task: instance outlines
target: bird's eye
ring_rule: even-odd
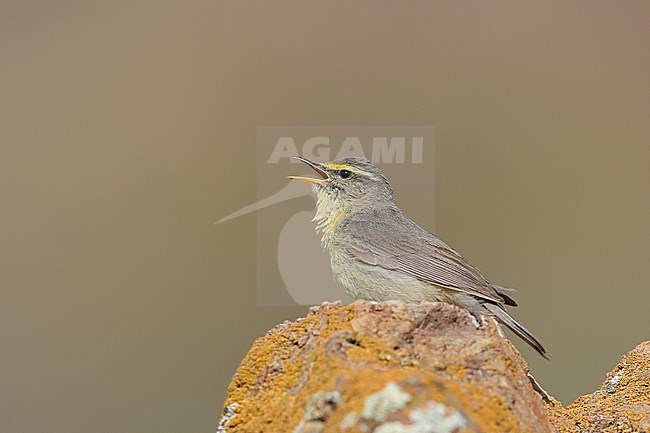
[[[352,173],[348,170],[346,169],[340,170],[340,174],[339,172],[341,178],[346,179],[350,178]]]

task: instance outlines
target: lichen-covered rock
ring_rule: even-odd
[[[424,433],[513,432],[606,433],[650,433],[650,341],[643,343],[623,357],[596,392],[580,398],[566,408],[538,388],[521,356],[491,320],[479,323],[465,311],[447,304],[431,303],[408,305],[400,302],[374,303],[359,301],[347,306],[336,303],[313,308],[306,318],[278,325],[265,336],[256,341],[233,377],[217,433]]]
[[[563,409],[559,403],[554,401],[548,408],[549,415],[557,428],[562,433],[621,433],[650,432],[650,341],[646,341],[622,357],[616,368],[609,373],[600,388],[592,394],[581,397]]]
[[[232,379],[218,431],[230,433],[355,433],[385,433],[554,432],[541,397],[533,388],[529,379],[527,365],[511,343],[502,336],[496,324],[489,320],[482,323],[463,310],[447,304],[433,303],[410,305],[398,302],[374,303],[358,301],[347,306],[336,303],[313,308],[306,318],[277,326],[255,342]]]

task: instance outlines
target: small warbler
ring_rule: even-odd
[[[375,301],[400,300],[410,303],[429,301],[447,302],[464,308],[475,316],[484,315],[493,317],[505,325],[548,360],[549,354],[540,341],[506,312],[505,307],[518,305],[511,296],[515,290],[490,283],[479,270],[439,238],[422,228],[404,214],[395,203],[391,186],[382,171],[367,158],[351,157],[325,163],[317,163],[301,157],[295,157],[311,167],[321,178],[289,175],[289,179],[301,181],[311,184],[317,200],[314,221],[330,256],[332,270],[349,295],[355,298]]]

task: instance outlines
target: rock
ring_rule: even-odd
[[[363,432],[367,433],[554,432],[542,399],[529,380],[527,364],[491,319],[480,323],[464,310],[447,304],[433,303],[410,305],[399,302],[376,303],[357,301],[347,307],[337,303],[312,308],[308,316],[295,322],[278,325],[257,341],[242,362],[230,385],[219,432],[236,433],[286,432],[293,433]]]
[[[308,317],[279,325],[255,342],[233,377],[217,433],[224,433],[511,433],[520,432],[599,433],[650,432],[650,342],[643,343],[623,357],[596,393],[580,398],[565,408],[541,389],[530,375],[525,361],[492,320],[485,319],[480,323],[466,311],[448,304],[434,303],[410,305],[399,302],[376,303],[357,301],[347,306],[335,303],[312,308]]]
[[[593,394],[581,397],[564,409],[558,402],[554,401],[548,408],[549,416],[560,433],[607,433],[650,432],[650,341],[646,341],[622,357],[615,369],[608,373],[605,381]]]

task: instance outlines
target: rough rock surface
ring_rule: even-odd
[[[490,319],[481,323],[463,310],[447,304],[435,303],[408,305],[400,302],[374,303],[358,301],[347,306],[336,303],[313,308],[306,318],[276,326],[265,336],[256,341],[233,377],[218,431],[230,433],[290,433],[361,432],[365,433],[554,432],[541,397],[533,388],[529,379],[527,365],[512,344],[502,336],[497,326]]]
[[[376,303],[359,301],[347,306],[335,303],[312,308],[306,318],[280,324],[256,341],[233,377],[217,433],[466,433],[470,432],[495,433],[524,432],[597,433],[650,432],[650,342],[643,343],[624,357],[594,394],[582,397],[565,408],[551,397],[543,396],[533,388],[526,362],[490,319],[480,323],[465,311],[447,304],[434,303],[411,305],[398,302]]]
[[[646,341],[622,357],[615,369],[608,373],[605,382],[592,394],[581,397],[569,405],[565,409],[556,401],[548,405],[549,416],[560,433],[617,433],[650,432],[650,341]]]

